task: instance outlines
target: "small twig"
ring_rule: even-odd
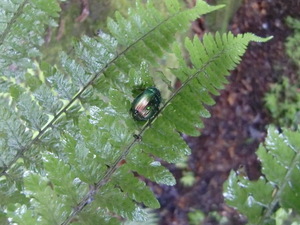
[[[61,18],[59,23],[58,32],[57,30],[56,40],[60,40],[63,36],[65,31],[65,19],[63,18]]]
[[[88,17],[90,13],[89,7],[89,3],[88,0],[79,0],[81,1],[81,5],[82,9],[80,16],[79,15],[76,19],[76,22],[80,22],[80,23],[86,20],[87,16]]]
[[[52,34],[52,29],[49,25],[46,30],[46,34],[44,38],[45,42],[45,44],[49,44],[51,40]]]

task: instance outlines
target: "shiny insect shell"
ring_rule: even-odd
[[[157,88],[153,87],[150,87],[145,90],[135,98],[133,102],[132,101],[131,111],[133,118],[138,121],[145,121],[150,119],[158,112],[160,103],[161,103],[161,96],[160,92]]]

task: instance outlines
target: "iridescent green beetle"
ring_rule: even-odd
[[[158,112],[160,103],[161,103],[161,96],[160,92],[157,88],[153,87],[150,87],[145,90],[140,94],[136,97],[132,103],[131,110],[132,115],[135,120],[141,121],[145,121],[150,119]]]

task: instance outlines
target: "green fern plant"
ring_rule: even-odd
[[[276,210],[280,207],[287,210],[291,209],[299,215],[300,209],[299,194],[300,196],[300,188],[299,177],[300,173],[299,169],[300,157],[300,133],[286,129],[285,128],[281,134],[273,127],[268,128],[268,135],[264,144],[259,147],[257,154],[262,163],[262,171],[264,175],[257,181],[250,181],[244,177],[239,176],[232,172],[225,186],[224,196],[228,204],[238,209],[243,214],[247,216],[249,224],[275,224],[275,221],[278,221],[278,213],[275,214]]]
[[[267,108],[270,112],[275,124],[280,126],[287,127],[296,127],[299,122],[300,106],[300,102],[299,83],[295,82],[291,82],[287,77],[284,77],[276,83],[271,86],[270,90],[266,94],[264,98]],[[289,57],[293,60],[296,65],[300,66],[300,51],[298,47],[300,42],[300,21],[289,17],[286,20],[288,25],[294,30],[294,33],[288,37],[285,44],[286,48],[286,52]]]
[[[204,106],[214,104],[211,94],[217,95],[227,81],[225,77],[239,62],[250,40],[261,42],[269,40],[249,33],[242,35],[234,36],[230,33],[221,35],[206,34],[201,42],[197,37],[185,40],[184,47],[189,54],[192,67],[188,66],[181,52],[181,45],[175,42],[175,33],[186,28],[189,23],[200,15],[219,9],[223,6],[211,6],[200,0],[193,9],[182,9],[176,0],[165,1],[167,11],[162,13],[149,1],[145,6],[138,1],[135,8],[128,11],[128,18],[124,18],[120,13],[115,13],[115,19],[108,19],[107,25],[111,34],[101,33],[95,38],[85,36],[74,44],[74,48],[70,55],[62,52],[60,56],[60,65],[54,66],[39,61],[39,47],[42,43],[42,32],[32,27],[33,17],[40,28],[55,24],[49,15],[56,17],[59,10],[57,1],[41,0],[8,1],[12,9],[1,7],[1,13],[6,15],[1,31],[1,72],[0,145],[2,150],[0,161],[0,220],[2,224],[117,224],[123,220],[146,221],[146,212],[143,207],[158,208],[159,204],[153,193],[134,173],[161,184],[173,185],[175,180],[171,173],[157,161],[157,157],[171,163],[180,161],[183,156],[189,154],[190,150],[181,138],[179,134],[198,135],[197,127],[203,126],[199,116],[208,117],[209,113]],[[164,100],[157,115],[145,123],[133,120],[129,112],[136,88],[154,86],[153,79],[157,74],[149,73],[150,69],[157,66],[157,59],[164,55],[166,51],[174,52],[180,67],[170,69],[171,73],[181,81],[182,86],[176,90],[171,88],[168,79],[161,74],[162,78],[170,88],[171,96]],[[28,32],[33,35],[28,38]]]
[[[123,224],[126,225],[158,225],[159,223],[159,219],[157,213],[152,211],[149,209],[145,209],[147,213],[147,220],[145,221],[127,221]]]
[[[297,126],[299,119],[298,119],[300,111],[300,94],[298,88],[296,84],[291,84],[289,79],[283,76],[282,82],[276,83],[272,85],[269,91],[264,98],[267,109],[270,111],[275,123],[276,124],[283,127],[290,127]]]
[[[286,47],[286,51],[288,55],[294,62],[299,68],[300,64],[300,51],[299,47],[300,39],[300,20],[291,17],[287,17],[286,21],[290,28],[291,27],[293,29],[294,33],[288,37],[287,38],[285,45]]]
[[[189,224],[192,225],[197,225],[209,223],[216,223],[220,225],[227,224],[229,224],[228,218],[225,216],[220,214],[219,212],[213,211],[206,215],[202,212],[199,210],[193,210],[188,213]]]

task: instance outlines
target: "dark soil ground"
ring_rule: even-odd
[[[295,69],[285,53],[284,44],[286,38],[292,32],[285,23],[286,16],[300,17],[300,1],[296,0],[244,0],[241,6],[232,19],[229,29],[235,33],[252,32],[260,36],[275,36],[272,40],[266,43],[251,43],[241,63],[229,78],[229,83],[216,99],[216,105],[210,108],[211,118],[205,120],[205,126],[200,137],[185,137],[193,152],[188,161],[188,170],[193,171],[196,177],[195,185],[188,188],[181,185],[179,180],[182,176],[182,171],[171,165],[169,167],[177,179],[178,183],[175,187],[155,186],[155,191],[161,203],[162,207],[159,212],[162,225],[188,225],[187,213],[194,209],[199,209],[206,213],[217,210],[221,215],[226,216],[229,220],[228,224],[235,224],[239,225],[246,224],[246,219],[224,203],[222,192],[222,186],[231,169],[238,170],[241,166],[250,180],[258,179],[261,174],[259,161],[257,159],[255,152],[259,144],[263,141],[266,134],[266,126],[272,121],[264,106],[263,98],[270,85],[278,80],[283,75],[295,79]],[[217,225],[217,220],[207,217],[204,224]],[[204,27],[199,21],[200,27]]]

